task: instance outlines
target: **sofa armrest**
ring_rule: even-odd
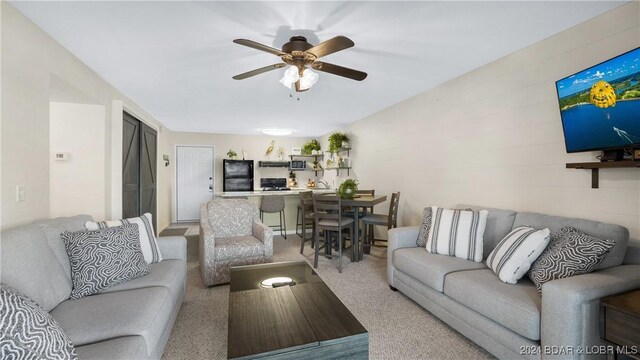
[[[186,244],[187,246],[186,238],[182,236],[168,236],[164,237],[159,237],[156,239],[160,252],[162,256],[163,260],[172,259],[182,260],[187,261],[187,253]]]
[[[599,336],[599,304],[601,298],[635,289],[640,288],[640,265],[622,265],[587,274],[551,281],[543,284],[542,293],[541,336],[542,354],[545,358],[545,349],[553,349],[554,346],[565,350],[570,346],[583,349],[587,346],[605,345]],[[577,359],[584,358],[585,353],[579,354],[575,350],[573,354],[569,354],[566,358]]]
[[[393,280],[395,268],[393,261],[393,253],[396,249],[412,247],[417,247],[416,242],[419,231],[419,226],[411,226],[407,227],[400,227],[389,230],[388,235],[387,260],[387,279],[390,286],[394,288]]]
[[[389,230],[388,235],[388,247],[387,249],[388,255],[393,253],[394,250],[401,248],[412,247],[416,247],[416,241],[418,236],[419,230],[419,226],[411,226],[407,227],[400,227]]]
[[[273,255],[273,229],[267,226],[258,220],[254,220],[252,227],[253,236],[263,242],[265,249],[265,256],[271,258]]]

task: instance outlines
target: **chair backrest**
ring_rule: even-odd
[[[388,222],[388,229],[395,228],[397,227],[398,208],[400,195],[400,192],[396,192],[392,194],[390,203],[389,207]]]
[[[315,220],[317,222],[323,219],[332,219],[337,220],[342,218],[342,205],[341,198],[336,195],[314,194],[313,197],[313,208]]]
[[[262,196],[262,200],[260,210],[267,213],[276,213],[284,210],[285,206],[285,201],[283,195],[266,195]]]
[[[305,210],[306,211],[312,211],[313,209],[313,191],[302,191],[299,193],[300,199],[300,204]]]
[[[374,196],[375,194],[375,190],[371,189],[372,190],[360,190],[360,189],[356,191],[356,195],[367,195]]]
[[[253,221],[259,219],[259,215],[258,208],[255,203],[249,200],[239,199],[231,199],[217,198],[213,200],[210,200],[207,204],[208,221],[216,238],[221,238],[239,236],[250,236],[252,233]]]

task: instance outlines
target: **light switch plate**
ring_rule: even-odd
[[[55,153],[54,157],[56,161],[67,161],[69,158],[69,153],[65,152],[57,152],[59,153]]]

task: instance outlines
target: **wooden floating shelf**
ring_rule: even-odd
[[[578,169],[592,169],[592,188],[599,188],[599,169],[604,168],[640,168],[640,160],[624,160],[622,161],[613,161],[595,162],[573,163],[567,163],[565,168]]]

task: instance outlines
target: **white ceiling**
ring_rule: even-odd
[[[257,134],[260,128],[289,128],[297,130],[296,136],[318,136],[346,125],[621,5],[623,2],[599,1],[426,2],[243,2],[20,2],[12,4],[105,79],[173,131]],[[293,35],[304,35],[314,44],[342,34],[355,42],[355,47],[325,57],[326,61],[367,72],[368,78],[360,82],[322,73],[317,84],[297,101],[278,81],[284,70],[278,70],[241,81],[232,80],[233,75],[279,62],[276,56],[231,43],[234,38],[247,38],[279,49]]]

